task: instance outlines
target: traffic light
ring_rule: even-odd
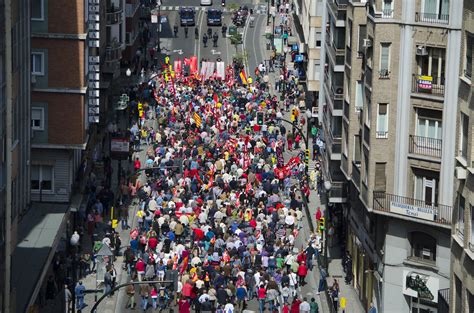
[[[324,231],[325,227],[325,219],[326,218],[322,217],[319,219],[318,228],[318,232],[322,233]]]
[[[305,163],[308,167],[309,164],[310,156],[310,151],[311,150],[307,149],[305,151]]]
[[[257,112],[257,125],[262,126],[264,123],[264,116],[263,112]]]

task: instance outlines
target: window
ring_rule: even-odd
[[[381,191],[385,192],[386,190],[386,163],[376,163],[375,166],[375,182],[374,191]]]
[[[355,104],[356,112],[358,112],[363,108],[364,96],[364,92],[363,81],[359,81],[361,80],[357,81],[356,90],[356,99]]]
[[[380,63],[379,67],[380,69],[379,74],[380,78],[388,78],[390,69],[390,49],[391,43],[381,43],[380,48]]]
[[[438,22],[447,23],[449,19],[449,0],[422,0],[422,10],[420,18],[421,21],[426,22],[434,23]]]
[[[321,47],[321,32],[316,32],[315,35],[315,47]]]
[[[385,18],[392,18],[393,16],[393,0],[383,0],[382,7],[382,17]]]
[[[31,116],[31,126],[33,130],[44,130],[44,108],[32,107]]]
[[[53,166],[41,165],[31,165],[31,190],[42,191],[53,191]]]
[[[318,60],[314,60],[314,79],[316,80],[320,80],[321,78],[321,70],[320,61]]]
[[[38,52],[33,52],[31,55],[32,59],[31,64],[32,70],[32,74],[37,75],[44,75],[44,53]]]
[[[436,262],[436,239],[426,233],[415,231],[410,234],[411,254],[410,258],[417,260],[432,262]]]
[[[365,124],[370,128],[371,124],[371,118],[372,110],[371,103],[371,99],[367,97],[366,100],[367,103],[366,116]]]
[[[432,76],[432,84],[437,85],[444,85],[445,73],[445,48],[440,48],[426,47],[426,54],[417,56],[417,66],[419,75],[428,76]]]
[[[465,198],[461,195],[459,195],[458,202],[458,215],[456,223],[456,234],[460,236],[460,238],[464,238],[464,222],[465,202]]]
[[[461,114],[460,120],[461,118],[460,132],[459,139],[460,137],[459,148],[459,155],[465,159],[467,160],[468,141],[469,127],[469,118],[466,114],[462,113]]]
[[[465,69],[464,73],[467,78],[471,79],[472,77],[472,66],[474,39],[474,35],[469,33],[466,33],[466,45],[465,54],[466,52],[465,61]]]
[[[359,54],[358,57],[361,58],[362,58],[363,53],[364,49],[363,44],[365,38],[366,40],[367,32],[367,26],[365,25],[359,25],[359,29],[358,36],[359,34],[358,41],[358,50]]]
[[[435,120],[422,117],[418,117],[417,122],[416,128],[416,132],[417,136],[422,137],[434,139],[441,139],[442,137],[442,121]]]
[[[44,0],[31,0],[31,20],[36,21],[44,21]]]
[[[470,246],[471,250],[474,250],[474,206],[472,205],[470,205],[471,221],[471,231]]]
[[[415,197],[414,198],[421,201],[426,205],[431,206],[437,204],[437,197],[438,193],[437,186],[437,179],[431,177],[427,177],[420,175],[415,175],[415,188],[414,193]]]
[[[353,23],[351,19],[348,19],[348,24],[346,36],[347,40],[347,46],[350,50],[352,47],[352,27]]]
[[[376,132],[376,138],[388,138],[388,104],[380,103],[379,105],[378,103],[377,119]]]

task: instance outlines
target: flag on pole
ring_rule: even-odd
[[[242,84],[246,85],[248,84],[246,75],[244,69],[242,69],[239,75],[240,79]]]
[[[202,124],[202,120],[198,113],[196,112],[194,112],[193,117],[193,118],[195,121],[196,125],[200,128]]]

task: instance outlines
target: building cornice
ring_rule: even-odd
[[[56,39],[79,40],[86,40],[87,38],[87,33],[68,34],[66,33],[33,33],[31,34],[32,38]]]
[[[33,88],[32,91],[35,92],[54,93],[60,93],[79,94],[86,94],[87,90],[87,87],[82,87],[78,89],[74,88]]]

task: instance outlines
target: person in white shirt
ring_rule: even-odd
[[[310,305],[307,301],[307,298],[305,297],[299,306],[299,312],[302,313],[309,313],[310,311]]]
[[[298,279],[297,274],[293,272],[292,272],[288,275],[289,277],[289,286],[290,292],[294,297],[296,294],[296,290]]]
[[[229,303],[226,304],[224,308],[224,312],[227,313],[233,313],[234,311],[234,306],[233,304],[229,302]]]

